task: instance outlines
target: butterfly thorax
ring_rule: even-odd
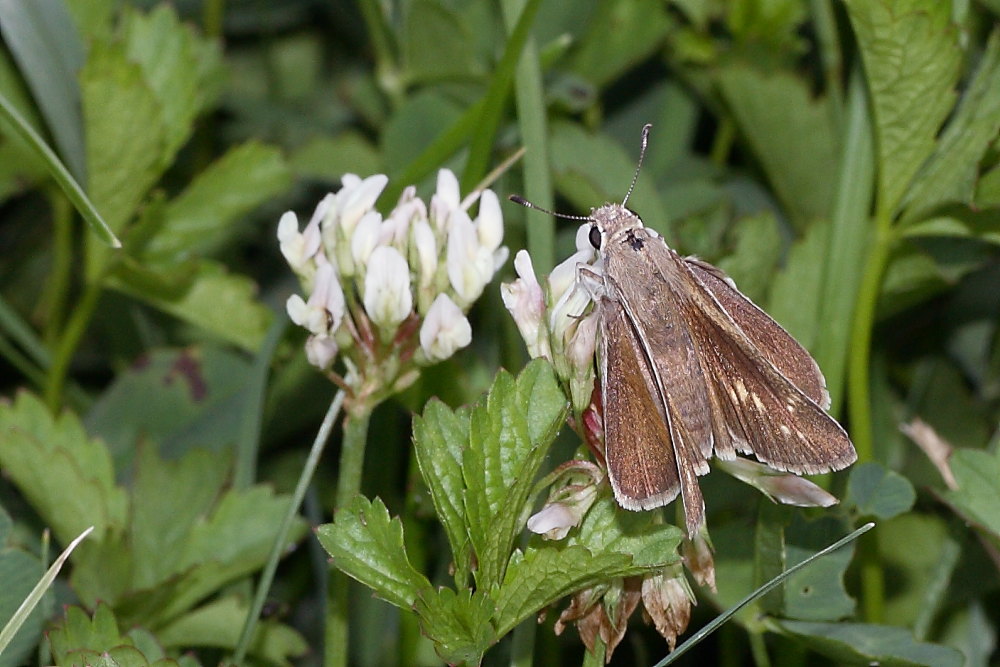
[[[621,231],[634,228],[642,228],[643,224],[638,215],[620,204],[608,203],[592,211],[591,217],[602,234],[609,240]]]

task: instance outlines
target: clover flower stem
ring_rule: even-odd
[[[238,665],[243,664],[255,628],[275,574],[278,562],[285,549],[288,535],[313,476],[321,456],[343,404],[346,394],[343,390],[337,392],[324,418],[305,462],[286,514],[283,520],[262,573],[250,608],[234,652],[233,662]]]
[[[346,506],[360,491],[369,422],[373,406],[365,402],[353,403],[344,423],[342,445],[335,500],[336,509]],[[328,603],[324,633],[324,664],[328,667],[343,667],[348,664],[349,578],[339,571],[333,571],[329,580]]]

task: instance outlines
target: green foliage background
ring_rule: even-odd
[[[880,523],[856,548],[825,560],[740,615],[684,660],[724,664],[955,664],[996,665],[1000,577],[1000,448],[998,442],[1000,279],[1000,3],[921,0],[582,0],[456,0],[120,3],[109,0],[2,0],[0,9],[0,374],[0,626],[11,615],[47,562],[43,528],[61,548],[89,525],[96,526],[59,582],[0,658],[0,664],[97,660],[107,650],[118,662],[218,662],[237,646],[255,576],[263,566],[333,387],[305,364],[302,332],[285,329],[284,300],[297,287],[276,246],[277,217],[289,208],[304,217],[345,172],[389,175],[386,209],[410,182],[429,197],[437,168],[451,167],[467,190],[522,145],[528,152],[492,187],[573,214],[622,197],[634,170],[641,125],[654,124],[645,165],[629,205],[676,248],[715,263],[813,352],[827,376],[833,407],[856,441],[860,465],[827,481],[843,503],[833,515],[779,509],[716,471],[704,481],[719,580],[718,595],[700,591],[693,629],[762,583],[871,517]],[[618,557],[634,544],[596,537],[597,513],[578,542],[558,552],[517,541],[483,548],[496,515],[441,514],[449,472],[436,464],[462,433],[514,424],[492,413],[545,373],[527,362],[516,330],[492,285],[472,313],[473,343],[372,416],[362,493],[334,523],[336,444],[327,454],[287,543],[298,547],[282,563],[248,660],[268,664],[322,661],[328,555],[398,607],[416,604],[421,620],[357,589],[350,597],[351,664],[436,663],[430,636],[453,658],[486,661],[557,664],[584,659],[574,631],[552,637],[553,610],[536,634],[507,631],[592,575],[621,576],[654,561]],[[506,204],[506,246],[528,249],[540,273],[571,253],[575,228]],[[555,440],[543,429],[522,443],[533,470],[547,471],[579,445],[572,433]],[[650,664],[667,653],[662,639],[639,623],[615,659]],[[950,483],[900,427],[918,419],[935,430],[920,441],[950,444]],[[494,559],[469,589],[464,519],[477,552]],[[15,112],[53,149],[63,171],[17,127]],[[580,572],[578,579],[531,579],[543,570]],[[530,509],[528,479],[507,498]],[[519,576],[537,588],[535,597],[503,585]],[[379,591],[380,577],[401,572],[398,588]],[[492,384],[491,400],[470,411],[448,409],[475,403]],[[394,552],[405,564],[366,556]],[[314,540],[305,524],[325,525]],[[372,582],[355,573],[372,566]]]

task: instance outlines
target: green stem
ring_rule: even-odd
[[[61,406],[63,390],[72,358],[91,320],[102,290],[97,282],[86,283],[84,291],[71,315],[66,327],[55,349],[45,389],[45,403],[53,413]]]
[[[535,639],[537,631],[538,624],[535,618],[529,618],[516,626],[512,634],[511,655],[511,667],[531,667],[533,663]]]
[[[848,406],[852,436],[860,463],[874,460],[874,441],[871,398],[871,342],[880,287],[892,248],[891,220],[886,213],[878,213],[876,217],[876,232],[873,246],[869,254],[860,286],[851,336],[850,355],[848,367]],[[871,623],[879,623],[884,616],[885,583],[875,538],[870,537],[860,543],[860,563],[863,607],[866,620]]]
[[[762,632],[751,631],[748,636],[754,663],[757,667],[770,667],[770,659],[766,647]]]
[[[391,30],[381,8],[381,4],[375,0],[360,0],[358,4],[375,54],[377,78],[384,92],[388,94],[391,100],[397,104],[403,101],[405,90],[405,82],[401,81],[396,63]]]
[[[594,653],[588,650],[584,650],[584,656],[582,664],[583,667],[604,667],[605,663],[606,650],[606,646],[599,636],[594,638]]]
[[[337,510],[344,507],[360,492],[366,441],[372,406],[362,405],[350,412],[345,420],[335,501]],[[349,578],[339,571],[331,572],[328,593],[330,597],[324,637],[325,656],[324,667],[343,667],[348,664]]]
[[[725,165],[735,140],[736,132],[736,125],[731,116],[725,116],[720,119],[719,126],[713,141],[713,145],[710,152],[710,160],[714,165],[721,166]]]
[[[331,404],[318,431],[299,478],[287,511],[274,542],[255,594],[234,653],[234,664],[243,664],[255,628],[275,574],[278,562],[286,547],[288,536],[327,442],[344,400],[344,391],[338,391]]]
[[[64,323],[67,298],[70,290],[71,272],[73,256],[72,239],[72,208],[69,201],[63,194],[52,189],[48,198],[53,210],[53,252],[51,269],[41,300],[46,312],[43,338],[48,346],[53,346]]]

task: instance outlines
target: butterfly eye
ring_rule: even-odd
[[[601,233],[597,226],[593,226],[589,233],[589,241],[594,248],[599,250],[601,246]]]

